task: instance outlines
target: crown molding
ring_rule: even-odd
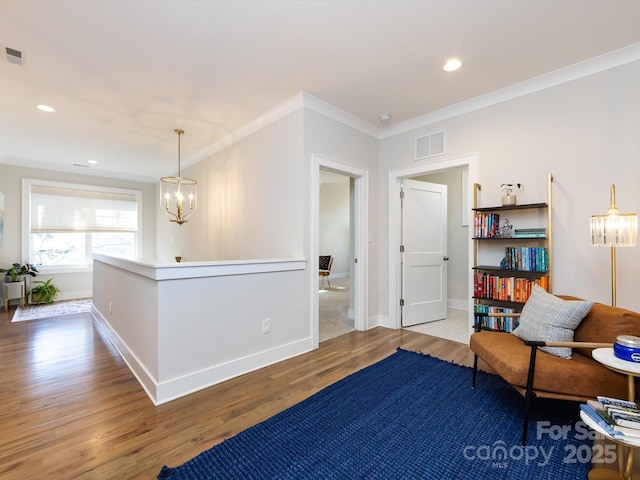
[[[299,109],[304,107],[326,116],[336,121],[375,138],[380,138],[380,129],[375,126],[352,115],[306,92],[300,92],[243,126],[183,162],[185,168],[206,158],[243,139],[285,116]]]
[[[374,125],[340,109],[306,92],[301,92],[303,99],[304,107],[326,116],[336,121],[363,133],[378,139],[380,138],[380,128]]]
[[[303,91],[292,97],[271,109],[262,115],[258,117],[189,158],[186,162],[182,162],[184,166],[189,166],[211,156],[227,147],[256,132],[270,124],[302,107],[303,105]]]
[[[381,139],[416,129],[536,92],[640,60],[640,43],[631,45],[512,85],[441,109],[433,112],[386,127],[378,127],[338,108],[304,91],[300,92],[196,154],[182,164],[186,167],[209,157],[287,115],[301,108],[307,108],[340,123],[377,139]]]
[[[422,116],[413,118],[382,129],[379,136],[380,139],[423,127],[467,113],[533,93],[640,60],[640,42],[617,50],[607,53],[549,73],[535,77],[489,93],[449,106]]]

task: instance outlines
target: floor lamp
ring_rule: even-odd
[[[610,207],[607,214],[591,216],[590,228],[591,234],[591,244],[595,246],[611,247],[611,266],[612,306],[616,307],[616,247],[636,246],[637,240],[638,220],[636,214],[620,214],[616,206],[615,197],[615,185],[611,185],[611,198]]]

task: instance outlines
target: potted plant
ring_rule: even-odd
[[[502,206],[511,206],[516,205],[516,195],[512,195],[513,189],[523,190],[524,188],[521,183],[504,183],[500,185],[502,190],[505,194],[502,198]]]
[[[14,263],[7,269],[0,269],[0,272],[6,273],[5,278],[5,282],[16,282],[21,281],[20,277],[26,275],[30,275],[34,277],[38,275],[39,271],[35,265],[27,263],[23,264],[18,263]]]
[[[51,283],[54,278],[50,278],[45,281],[35,281],[32,283],[39,284],[35,286],[30,290],[32,304],[37,304],[52,303],[57,295],[60,291],[55,285]]]

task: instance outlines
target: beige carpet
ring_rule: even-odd
[[[427,323],[405,328],[408,330],[454,341],[465,344],[469,344],[469,327],[468,312],[463,310],[448,308],[447,319]]]
[[[50,304],[38,305],[30,305],[23,307],[18,306],[12,318],[12,322],[17,322],[45,318],[81,313],[90,312],[92,305],[92,298],[86,299],[78,299],[54,302]]]
[[[354,320],[348,318],[349,300],[349,278],[331,279],[331,288],[325,278],[324,285],[322,289],[322,280],[320,280],[319,301],[319,343],[345,334],[354,330]]]

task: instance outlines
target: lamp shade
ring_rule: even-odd
[[[591,238],[591,244],[595,246],[613,246],[618,247],[635,246],[637,242],[638,219],[636,214],[628,214],[610,213],[605,215],[593,215],[590,222]]]

